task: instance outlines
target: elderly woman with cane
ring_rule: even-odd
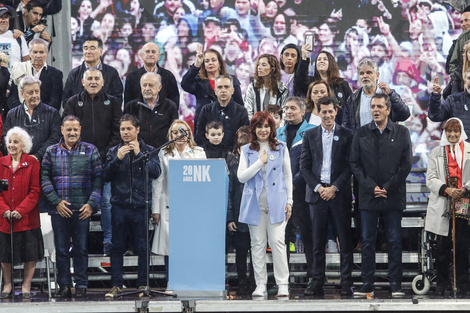
[[[454,293],[458,292],[465,297],[470,296],[469,271],[469,248],[470,227],[468,223],[468,188],[470,188],[470,144],[465,141],[467,137],[461,120],[457,118],[452,118],[446,121],[439,146],[430,151],[426,179],[426,185],[431,190],[430,194],[425,223],[425,230],[433,234],[436,240],[436,254],[437,286],[435,292],[437,296],[444,297],[446,289],[450,286],[449,267],[451,260],[451,255],[453,251],[454,283]]]
[[[22,286],[22,293],[23,299],[31,299],[31,283],[36,267],[36,262],[44,257],[43,241],[40,226],[39,208],[38,204],[41,192],[39,175],[40,171],[40,163],[32,156],[28,155],[32,146],[32,140],[26,131],[18,127],[14,127],[8,131],[5,141],[9,155],[0,158],[0,179],[4,182],[8,181],[8,188],[2,188],[0,195],[0,248],[0,260],[3,274],[4,286],[0,295],[0,299],[12,298],[14,292],[12,272],[12,263],[24,262],[24,280]]]

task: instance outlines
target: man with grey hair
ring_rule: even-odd
[[[105,83],[103,78],[103,74],[97,67],[91,67],[84,72],[82,80],[83,91],[69,98],[63,112],[63,116],[73,115],[80,119],[82,128],[81,135],[81,139],[86,142],[93,144],[98,150],[103,161],[106,159],[106,155],[109,149],[120,142],[119,120],[122,114],[121,103],[118,99],[106,93],[103,87]],[[111,188],[110,183],[105,183],[103,189],[103,193],[100,206],[101,212],[101,222],[103,230],[103,253],[106,255],[110,254],[112,237],[111,222],[111,206],[110,202],[111,194]]]
[[[4,140],[4,136],[12,127],[17,126],[24,128],[32,138],[33,142],[33,146],[30,152],[35,158],[41,161],[47,147],[58,142],[61,136],[60,130],[61,122],[59,114],[57,110],[46,104],[41,101],[41,81],[37,78],[33,76],[25,76],[20,82],[21,95],[24,99],[23,105],[20,105],[9,111],[3,127],[2,143]]]
[[[370,98],[376,93],[384,93],[390,97],[391,105],[390,119],[394,122],[405,121],[410,115],[409,107],[404,103],[399,94],[389,87],[389,85],[383,81],[379,82],[380,75],[377,63],[374,60],[366,58],[359,62],[357,69],[359,80],[362,87],[351,95],[348,99],[345,108],[344,106],[342,125],[354,131],[358,128],[369,123],[373,120],[370,108]]]
[[[205,146],[209,141],[206,137],[206,124],[212,121],[218,121],[222,122],[224,135],[221,144],[226,147],[233,147],[236,140],[236,131],[242,126],[249,125],[248,112],[244,106],[234,101],[232,97],[234,92],[233,81],[233,77],[228,74],[218,76],[215,80],[215,87],[214,92],[217,98],[217,100],[206,105],[202,108],[199,114],[195,136],[196,143],[200,146]]]
[[[41,81],[41,101],[59,110],[62,99],[63,85],[63,73],[53,66],[47,65],[46,61],[48,56],[49,43],[41,38],[37,38],[30,41],[29,46],[31,59],[25,62],[16,63],[12,65],[11,74],[12,81],[11,91],[8,100],[8,106],[11,109],[21,104],[24,100],[21,96],[19,88],[17,86],[22,78],[27,75],[31,75],[37,78]]]
[[[470,68],[465,72],[464,79],[464,91],[449,95],[446,99],[441,101],[441,95],[442,89],[439,83],[439,77],[434,78],[432,93],[429,103],[429,109],[428,116],[431,121],[436,122],[442,122],[447,120],[452,117],[456,117],[462,120],[464,130],[468,133],[470,133],[470,117],[469,104],[466,103],[470,95]]]
[[[178,86],[174,75],[169,71],[159,66],[158,62],[160,58],[160,48],[155,42],[149,42],[142,47],[140,55],[144,63],[144,66],[132,72],[127,76],[126,81],[124,95],[124,103],[127,103],[139,98],[141,95],[141,91],[140,78],[146,73],[153,72],[160,75],[161,77],[162,88],[160,92],[165,98],[173,101],[179,109],[180,96]]]
[[[165,97],[161,92],[162,88],[162,77],[154,72],[147,72],[141,76],[140,81],[141,92],[139,97],[125,104],[124,113],[128,113],[133,115],[139,120],[141,124],[139,136],[148,144],[156,148],[164,144],[167,140],[167,136],[168,130],[173,120],[178,119],[178,111],[177,104],[173,101]]]
[[[284,110],[285,114],[286,125],[277,129],[277,139],[286,142],[289,152],[292,172],[294,179],[293,184],[295,185],[293,196],[294,201],[292,218],[287,223],[285,235],[285,242],[289,248],[289,242],[294,242],[296,238],[294,233],[298,225],[302,240],[304,244],[305,253],[307,264],[307,274],[310,283],[304,292],[307,296],[311,294],[311,270],[313,266],[313,243],[311,234],[312,228],[309,211],[305,199],[305,181],[300,174],[300,159],[302,148],[302,142],[306,131],[315,127],[307,122],[304,118],[306,111],[306,105],[305,100],[299,97],[289,97],[286,101]],[[275,290],[270,290],[271,294]]]

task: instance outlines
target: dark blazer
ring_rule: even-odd
[[[350,130],[336,123],[335,127],[332,148],[332,154],[330,184],[338,188],[339,192],[336,193],[336,198],[346,201],[351,201],[352,197],[351,188],[351,169],[349,163],[350,148],[353,132]],[[323,127],[319,126],[312,129],[307,130],[304,135],[300,163],[300,168],[302,176],[307,183],[306,194],[306,201],[312,204],[318,201],[320,197],[318,192],[314,192],[315,187],[321,183],[321,170],[323,159],[322,134]]]
[[[173,74],[169,71],[158,66],[156,67],[158,68],[157,73],[161,76],[162,82],[162,88],[159,94],[164,96],[165,98],[173,101],[179,109],[180,100],[180,96],[178,86],[175,78]],[[141,92],[140,79],[147,71],[144,66],[132,72],[127,76],[125,84],[124,99],[125,104],[133,100],[137,99],[141,96]]]
[[[40,89],[41,93],[41,101],[58,110],[60,109],[62,99],[63,87],[63,72],[54,67],[47,65],[47,68],[42,69],[39,79],[41,81],[41,85]],[[18,88],[16,84],[12,82],[12,85],[9,97],[8,98],[8,107],[11,109],[21,104],[18,92]],[[32,73],[28,73],[28,75],[32,75]]]

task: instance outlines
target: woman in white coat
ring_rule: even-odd
[[[169,247],[169,160],[174,159],[205,159],[206,157],[203,148],[197,146],[193,139],[193,134],[189,126],[186,122],[179,120],[175,120],[170,126],[167,139],[172,140],[182,135],[178,128],[183,127],[190,138],[184,137],[176,141],[160,150],[159,155],[161,170],[161,174],[159,178],[153,182],[152,199],[152,214],[157,224],[151,251],[156,254],[168,256]]]
[[[465,141],[467,137],[460,119],[452,118],[445,123],[440,145],[430,151],[426,179],[426,185],[430,190],[430,194],[425,223],[425,230],[436,236],[436,261],[437,279],[436,296],[445,296],[445,291],[450,284],[449,273],[449,265],[451,261],[452,237],[452,224],[449,217],[443,216],[451,201],[460,199],[470,186],[470,144]],[[470,296],[469,271],[469,246],[470,228],[466,219],[456,217],[456,257],[455,262],[457,274],[457,285],[461,294],[465,296]],[[449,182],[456,181],[453,186]],[[447,158],[447,170],[445,160]]]

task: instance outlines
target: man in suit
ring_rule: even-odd
[[[12,67],[11,73],[13,81],[10,95],[8,98],[8,106],[11,109],[21,104],[24,100],[17,86],[22,78],[27,75],[33,75],[41,81],[41,101],[58,110],[59,110],[62,98],[63,86],[63,73],[55,67],[46,64],[46,59],[47,61],[49,43],[41,38],[35,38],[29,44],[30,54],[31,60],[14,64]]]
[[[323,286],[325,282],[325,247],[327,240],[328,217],[330,214],[336,227],[340,244],[341,270],[341,294],[345,296],[352,296],[352,276],[353,254],[351,235],[351,202],[352,198],[351,187],[351,170],[349,164],[350,143],[353,135],[352,131],[335,123],[335,119],[338,109],[332,98],[323,96],[318,102],[318,110],[321,120],[321,126],[306,131],[303,140],[300,164],[301,174],[307,183],[306,194],[306,200],[309,204],[312,224],[313,254],[313,296],[324,296]]]

